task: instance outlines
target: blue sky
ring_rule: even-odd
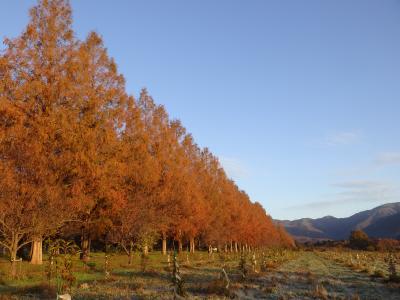
[[[86,1],[71,0],[74,13],[74,28],[79,37],[84,38],[91,29],[102,35],[111,56],[115,58],[120,70],[126,77],[128,92],[137,96],[142,87],[146,87],[158,103],[164,104],[172,117],[179,118],[200,145],[209,147],[220,159],[228,173],[251,197],[253,201],[259,201],[273,217],[284,219],[330,215],[341,217],[388,202],[400,202],[400,0],[378,0],[296,1],[182,0]],[[36,2],[29,0],[0,0],[0,36],[14,37],[22,31],[28,20],[28,9]]]

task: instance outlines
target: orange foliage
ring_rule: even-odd
[[[77,40],[71,28],[71,8],[66,0],[42,0],[31,11],[31,20],[23,34],[15,39],[6,41],[6,48],[0,58],[0,244],[9,249],[13,259],[18,249],[38,236],[43,237],[53,234],[63,226],[73,233],[81,235],[83,255],[87,255],[87,240],[101,237],[127,248],[134,241],[150,248],[160,235],[172,237],[180,242],[190,240],[194,250],[194,239],[199,239],[206,245],[222,245],[236,243],[253,247],[269,245],[293,245],[293,241],[282,228],[276,228],[260,204],[251,202],[247,194],[239,189],[226,175],[217,158],[206,149],[200,149],[178,120],[170,120],[164,107],[156,104],[144,89],[138,100],[126,94],[123,77],[118,72],[113,59],[109,58],[100,36],[91,32],[85,41]]]

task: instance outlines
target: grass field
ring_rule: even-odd
[[[340,252],[326,251],[271,251],[256,255],[256,264],[253,264],[252,255],[248,255],[247,263],[248,274],[243,278],[239,265],[240,256],[232,254],[214,254],[210,257],[206,252],[198,252],[193,255],[181,254],[179,258],[181,275],[185,282],[188,299],[222,299],[226,298],[247,299],[383,299],[400,299],[400,284],[388,282],[386,254],[359,252],[355,253],[347,251]],[[145,266],[137,253],[132,266],[127,266],[127,257],[122,255],[111,256],[109,266],[110,274],[107,278],[104,271],[105,255],[101,253],[93,253],[89,265],[82,264],[77,257],[73,259],[73,272],[77,280],[70,292],[73,299],[173,299],[171,271],[166,257],[157,252],[152,252]],[[11,280],[8,275],[9,263],[3,258],[0,262],[0,299],[55,299],[56,290],[54,280],[47,282],[45,269],[47,261],[41,266],[35,266],[23,261],[18,267],[19,279]],[[229,289],[225,288],[227,283],[225,277],[220,274],[224,266],[230,281]],[[381,276],[373,276],[377,269],[383,270]],[[266,268],[259,267],[264,260]],[[375,257],[374,265],[369,261]],[[400,265],[396,265],[399,271]]]

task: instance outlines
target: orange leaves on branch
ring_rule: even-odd
[[[192,241],[199,236],[204,244],[221,244],[235,242],[256,246],[277,243],[291,244],[282,229],[276,228],[261,206],[256,204],[227,177],[217,158],[207,149],[201,149],[179,121],[170,119],[164,107],[156,104],[144,88],[137,100],[126,94],[124,77],[118,73],[116,63],[108,55],[100,36],[92,31],[84,41],[77,39],[72,30],[71,8],[66,0],[41,0],[30,12],[31,20],[20,37],[6,40],[6,48],[0,56],[0,198],[0,243],[15,255],[19,247],[31,241],[33,237],[51,235],[62,226],[68,225],[71,233],[82,235],[82,242],[87,244],[87,239],[103,236],[125,246],[134,240],[149,243],[159,235]]]

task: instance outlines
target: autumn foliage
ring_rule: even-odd
[[[270,245],[292,245],[292,240],[282,229],[275,226],[260,204],[255,203],[228,178],[216,157],[207,149],[201,149],[178,120],[171,120],[163,106],[156,104],[144,88],[138,99],[126,94],[123,75],[119,74],[115,62],[108,55],[100,36],[92,31],[84,41],[77,39],[72,30],[71,8],[66,0],[41,0],[30,12],[30,22],[19,37],[5,40],[5,48],[0,57],[0,245],[9,250],[11,260],[16,260],[18,249],[32,242],[32,259],[42,260],[35,252],[41,252],[41,242],[46,237],[54,235],[80,238],[83,259],[88,258],[91,239],[118,244],[130,254],[133,244],[147,251],[161,239],[164,252],[168,241],[175,240],[179,247],[188,242],[191,251],[195,251],[195,245],[227,247],[232,250],[239,247],[254,247]]]

